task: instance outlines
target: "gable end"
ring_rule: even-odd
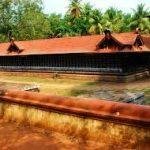
[[[96,47],[98,51],[98,49],[107,49],[122,50],[124,47],[125,46],[112,36],[110,34],[109,38],[108,36],[106,36],[98,43]]]
[[[21,49],[13,42],[12,41],[7,50],[8,53],[10,53],[14,52],[19,54],[20,53],[24,50],[22,49]]]
[[[141,36],[139,35],[138,35],[135,40],[134,45],[134,46],[138,48],[139,47],[144,45],[144,42]]]

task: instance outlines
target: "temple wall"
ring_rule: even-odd
[[[150,68],[149,64],[150,58],[150,56],[148,52],[147,54],[141,53],[143,54],[135,53],[115,53],[113,54],[72,54],[46,55],[41,55],[13,56],[1,56],[0,59],[0,70],[13,71],[32,71],[55,72],[59,72],[80,73],[84,73],[91,74],[89,73],[98,74],[103,73],[108,74],[112,74],[121,75],[134,73],[136,72],[145,70]]]

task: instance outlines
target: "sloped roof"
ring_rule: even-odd
[[[119,34],[113,34],[113,37],[116,39],[121,43],[125,45],[133,45],[137,37],[137,34],[133,33],[123,33]]]
[[[7,50],[10,45],[10,43],[0,43],[0,55],[2,56],[7,55],[11,56],[12,55],[31,55],[50,54],[57,54],[76,53],[107,53],[118,52],[111,49],[102,49],[98,50],[96,49],[96,45],[103,39],[105,35],[92,35],[91,36],[87,36],[67,37],[62,38],[44,39],[27,41],[15,41],[15,43],[19,48],[23,50],[20,54],[13,53],[13,52],[8,54]],[[133,45],[137,36],[137,34],[131,33],[122,33],[118,34],[112,34],[112,36],[122,44]],[[150,46],[149,48],[150,42],[150,36],[146,37],[143,39],[146,40],[146,44],[148,44],[142,47],[142,50],[130,50],[131,52],[134,51],[150,51]],[[126,50],[122,51],[120,52],[126,52],[124,51]]]
[[[144,35],[143,34],[142,38],[145,44],[148,48],[149,50],[150,48],[150,36]]]

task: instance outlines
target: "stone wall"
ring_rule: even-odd
[[[146,71],[136,73],[128,75],[121,76],[117,75],[109,74],[95,74],[95,75],[83,73],[82,74],[80,73],[59,73],[39,71],[19,71],[21,72],[15,71],[17,72],[9,71],[0,71],[1,74],[5,75],[18,75],[25,76],[27,75],[32,76],[47,77],[51,78],[66,79],[66,78],[69,79],[85,80],[94,81],[98,81],[115,82],[130,82],[146,78],[150,78],[150,71],[146,70]]]
[[[37,93],[28,92],[20,91],[7,91],[4,96],[0,96],[0,113],[3,118],[8,121],[15,121],[22,124],[29,124],[34,126],[38,126],[51,130],[69,135],[74,137],[78,137],[85,141],[90,140],[98,141],[110,144],[112,143],[113,146],[120,146],[120,148],[134,148],[141,143],[149,143],[150,137],[150,106],[144,106],[131,104],[127,104],[107,101],[93,99],[91,100],[87,99],[83,99],[69,98],[53,96]]]

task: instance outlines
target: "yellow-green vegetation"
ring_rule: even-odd
[[[110,122],[103,120],[100,121],[92,119],[86,118],[82,118],[75,116],[65,114],[61,113],[52,112],[44,110],[40,110],[40,109],[29,106],[23,106],[18,104],[4,103],[0,102],[0,115],[2,115],[4,120],[7,121],[14,121],[18,123],[19,124],[28,124],[34,126],[43,127],[49,130],[54,131],[81,138],[83,141],[90,140],[98,141],[103,143],[107,143],[108,145],[112,145],[114,149],[119,147],[124,148],[132,148],[138,144],[139,143],[150,138],[150,130],[142,128],[134,127],[126,125],[118,124]]]
[[[102,90],[105,91],[109,90],[113,90],[116,92],[123,91],[140,92],[144,92],[145,96],[145,104],[150,104],[150,79],[143,80],[127,83],[113,83],[97,81],[93,81],[78,79],[68,79],[67,77],[62,79],[58,78],[52,78],[50,74],[44,74],[24,73],[5,73],[1,72],[0,75],[0,82],[6,82],[10,84],[12,83],[21,84],[35,84],[40,86],[40,92],[47,93],[54,95],[68,96],[72,96],[79,97],[77,96],[84,97],[96,97],[101,98],[94,94]]]
[[[104,30],[108,28],[115,33],[126,32],[130,32],[134,30],[139,27],[143,33],[150,34],[150,22],[148,17],[149,15],[149,0],[141,1],[135,1],[134,5],[138,6],[131,12],[126,10],[122,12],[121,8],[125,5],[121,5],[119,9],[113,6],[109,7],[106,11],[102,11],[103,6],[102,4],[100,9],[94,7],[92,2],[89,0],[87,4],[85,0],[68,0],[69,4],[67,8],[65,4],[65,13],[63,12],[55,13],[58,11],[56,10],[53,12],[49,13],[49,10],[45,15],[44,6],[49,5],[53,6],[53,2],[51,1],[44,3],[44,0],[0,0],[0,14],[1,18],[0,29],[0,42],[4,41],[4,42],[8,41],[8,35],[12,35],[18,40],[23,40],[40,39],[62,37],[75,36],[79,36],[95,34],[102,34]],[[148,5],[147,6],[139,3],[144,2]],[[62,8],[59,5],[58,8]]]
[[[72,96],[72,92],[71,92],[73,88],[78,87],[82,85],[84,86],[87,82],[88,81],[81,81],[69,79],[54,79],[50,77],[43,77],[28,75],[30,76],[21,76],[13,75],[9,76],[5,75],[6,76],[0,76],[0,81],[3,82],[13,83],[20,84],[24,83],[29,84],[35,84],[40,86],[40,92],[52,94],[57,95],[68,96]]]

